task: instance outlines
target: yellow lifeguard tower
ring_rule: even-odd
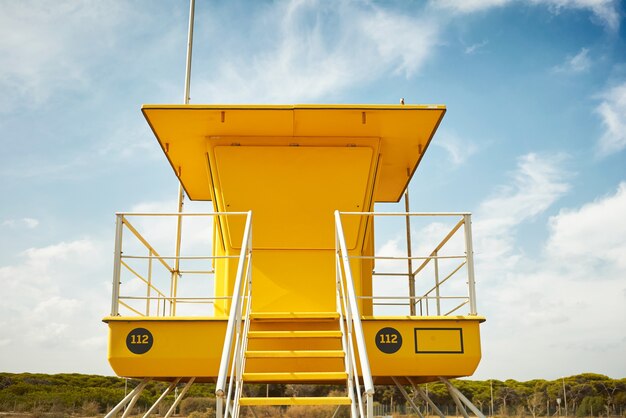
[[[431,402],[418,385],[439,379],[448,385],[454,400],[482,416],[446,379],[473,374],[481,358],[479,324],[485,320],[476,310],[470,214],[466,213],[374,213],[374,203],[398,202],[404,194],[446,111],[445,106],[387,105],[143,105],[142,112],[189,199],[212,201],[213,213],[118,213],[111,315],[104,319],[109,328],[109,362],[117,375],[144,380],[110,414],[134,403],[149,379],[172,382],[162,399],[178,382],[187,382],[181,397],[193,382],[216,382],[217,416],[238,416],[240,406],[314,404],[348,405],[353,416],[372,416],[374,384],[411,385],[427,402]],[[395,217],[408,226],[410,220],[432,219],[429,235],[438,237],[430,243],[423,232],[413,244],[409,227],[405,253],[377,253],[374,240],[376,219]],[[272,398],[244,397],[244,386],[249,383],[304,383],[346,385],[345,396],[322,398]],[[210,220],[210,230],[201,236],[213,237],[204,254],[186,254],[181,224],[202,218]],[[178,226],[170,241],[175,254],[164,253],[142,230],[144,219],[169,219]],[[181,294],[183,281],[192,276],[213,289],[211,295]],[[399,279],[405,290],[394,295]],[[185,268],[188,263],[203,263],[203,267]],[[160,231],[163,225],[147,230]]]

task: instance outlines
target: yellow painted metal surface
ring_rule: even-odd
[[[315,312],[335,310],[334,211],[372,211],[375,201],[397,201],[416,168],[445,112],[445,106],[362,105],[224,106],[210,105],[144,105],[142,111],[173,168],[191,199],[211,199],[217,212],[253,212],[253,312],[306,311]],[[373,225],[364,217],[347,217],[343,225],[348,248],[352,255],[373,255]],[[216,223],[215,255],[237,256],[239,251],[245,218],[220,217]],[[236,259],[216,261],[215,296],[231,296],[235,279]],[[363,259],[351,261],[357,294],[366,296],[372,293],[372,261]],[[220,316],[229,313],[229,301],[223,300],[215,305],[215,314]],[[364,299],[359,302],[362,314],[372,314],[371,300]]]
[[[278,397],[274,398],[268,397],[257,398],[251,397],[249,398],[241,398],[239,402],[241,406],[260,406],[279,405],[283,406],[294,405],[350,405],[351,401],[349,397]]]
[[[336,312],[336,283],[334,211],[371,212],[375,202],[398,201],[425,152],[445,112],[445,106],[292,105],[288,106],[147,105],[141,108],[167,158],[191,199],[212,201],[216,212],[252,212],[252,322],[249,336],[245,380],[252,382],[336,382],[345,380],[339,323]],[[237,258],[219,258],[214,261],[216,300],[213,318],[104,318],[109,326],[109,362],[119,376],[162,378],[194,376],[200,381],[216,380],[230,305],[228,297],[232,295],[237,267]],[[411,376],[426,382],[440,376],[455,377],[472,375],[480,360],[479,317],[372,317],[372,299],[363,298],[358,300],[372,373],[376,383],[391,383],[389,376]],[[238,256],[245,218],[218,216],[215,221],[213,251],[216,256]],[[371,218],[353,216],[342,221],[350,256],[371,256],[374,252],[374,232]],[[372,296],[372,260],[354,257],[350,262],[357,296]]]
[[[372,374],[376,383],[389,383],[389,376],[413,376],[419,381],[428,381],[440,376],[455,377],[472,375],[481,358],[479,327],[484,317],[401,317],[363,318],[363,325]],[[204,318],[152,319],[112,317],[105,319],[109,326],[109,360],[117,375],[129,377],[152,377],[164,380],[180,376],[196,376],[201,381],[212,381],[216,379],[227,320]],[[272,377],[282,381],[322,381],[321,376],[305,373],[337,373],[344,369],[342,359],[334,356],[341,346],[337,320],[305,320],[295,323],[259,321],[253,321],[248,348],[251,352],[274,352],[248,358],[245,370],[253,381],[266,381],[270,373],[283,373]],[[152,347],[143,354],[134,354],[128,347],[129,335],[136,329],[148,330],[151,335]],[[283,353],[275,355],[279,351],[305,352],[292,356]],[[321,351],[322,357],[310,357],[313,351]],[[300,373],[289,380],[288,373]],[[290,326],[294,331],[283,331]],[[456,336],[461,336],[461,341],[455,340]],[[393,334],[400,336],[394,340]]]
[[[347,372],[262,372],[258,373],[254,372],[248,372],[243,374],[243,382],[252,383],[291,382],[299,382],[303,383],[316,382],[335,382],[339,384],[344,383],[347,378]]]
[[[445,106],[439,105],[424,106],[404,105],[289,105],[281,106],[259,105],[156,105],[143,105],[142,111],[165,152],[172,167],[181,180],[190,198],[196,200],[211,200],[213,189],[206,174],[205,142],[215,137],[257,137],[257,144],[270,145],[282,142],[293,143],[303,143],[316,138],[335,138],[327,141],[337,146],[350,146],[356,138],[381,138],[381,157],[380,176],[374,201],[398,201],[408,181],[407,168],[412,176],[445,112]]]
[[[252,210],[254,218],[254,250],[279,249],[334,249],[334,211],[361,211],[371,203],[368,197],[368,180],[372,177],[375,165],[373,160],[374,150],[370,147],[276,146],[216,146],[213,150],[216,163],[213,176],[217,180],[215,189],[219,203],[228,211],[238,212]],[[236,249],[242,236],[245,219],[229,222],[229,241]],[[350,249],[357,245],[359,218],[354,218],[344,227],[353,239],[348,244]]]

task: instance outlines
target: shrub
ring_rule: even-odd
[[[215,404],[216,402],[214,398],[202,397],[187,397],[181,401],[180,406],[180,413],[183,415],[187,415],[193,412],[199,412],[204,413],[210,410],[215,410]]]
[[[100,408],[98,403],[94,401],[86,401],[82,404],[81,409],[81,413],[85,416],[96,416],[99,412]]]

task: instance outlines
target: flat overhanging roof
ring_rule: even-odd
[[[187,194],[193,200],[213,200],[208,171],[207,142],[213,138],[232,139],[233,144],[238,144],[244,138],[247,145],[264,146],[280,145],[285,143],[303,146],[353,146],[358,138],[372,138],[380,141],[379,155],[374,200],[378,202],[393,202],[398,201],[416,169],[446,111],[444,105],[165,105],[156,104],[142,106],[142,111]]]

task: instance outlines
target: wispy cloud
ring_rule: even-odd
[[[512,2],[512,0],[468,0],[464,1],[450,0],[431,0],[430,5],[436,8],[446,9],[458,13],[471,13],[491,9],[491,8],[504,6]]]
[[[592,62],[589,56],[589,48],[582,48],[579,53],[573,56],[568,56],[565,61],[561,64],[557,66],[553,67],[553,71],[559,73],[579,73],[587,71],[591,66]]]
[[[475,143],[469,140],[460,137],[456,134],[447,130],[439,131],[439,136],[433,144],[445,149],[449,156],[451,163],[455,166],[461,165],[471,156],[477,151],[477,147]]]
[[[482,42],[476,43],[466,47],[464,51],[464,53],[468,55],[472,55],[476,53],[482,49],[488,44],[488,40],[483,40]]]
[[[593,17],[600,24],[612,31],[619,29],[620,23],[620,9],[618,0],[522,0],[518,1],[512,0],[467,0],[463,1],[449,0],[431,0],[430,5],[434,8],[447,10],[460,14],[473,13],[488,10],[497,7],[502,7],[507,5],[524,3],[539,6],[547,6],[553,14],[558,14],[565,10],[585,10],[591,12]]]
[[[566,157],[562,154],[550,155],[542,155],[531,153],[519,158],[516,170],[512,174],[512,184],[500,186],[495,194],[480,205],[479,212],[488,221],[489,231],[502,231],[502,228],[508,228],[519,224],[541,213],[567,192],[570,187],[567,181],[567,172],[562,168],[562,164]]]
[[[543,213],[570,189],[568,179],[570,175],[563,167],[565,155],[540,155],[532,153],[519,157],[517,168],[513,173],[511,182],[499,187],[493,196],[484,201],[479,207],[475,216],[476,243],[477,261],[481,263],[483,269],[493,271],[497,270],[501,272],[506,271],[518,262],[520,255],[516,250],[515,245],[520,226],[530,220]]]
[[[94,0],[76,2],[69,0],[61,0],[45,5],[35,1],[26,0],[17,2],[2,2],[0,17],[0,93],[0,111],[6,111],[17,106],[29,106],[38,105],[46,101],[51,94],[61,89],[70,91],[82,88],[91,81],[87,68],[93,63],[94,51],[109,50],[113,45],[116,32],[113,28],[121,21],[129,18],[129,11],[123,3],[117,2],[104,3]]]
[[[531,3],[539,5],[547,5],[555,13],[559,13],[564,10],[571,9],[589,10],[600,23],[613,32],[620,28],[620,8],[618,0],[530,0]]]
[[[39,224],[39,220],[32,218],[25,217],[20,219],[8,219],[2,222],[2,226],[13,228],[23,228],[32,229],[36,228]]]
[[[603,100],[601,104],[596,108],[596,112],[600,115],[604,128],[604,132],[600,138],[597,145],[597,154],[602,157],[622,151],[626,146],[626,82],[625,82],[608,90],[600,96]]]
[[[413,77],[424,64],[438,42],[440,29],[435,20],[395,13],[369,4],[349,2],[329,3],[325,6],[315,1],[286,2],[278,2],[265,11],[266,15],[259,17],[257,26],[250,27],[250,33],[267,33],[266,25],[268,21],[275,22],[274,47],[267,49],[255,48],[255,37],[241,39],[240,53],[221,62],[210,80],[206,79],[197,82],[195,97],[206,97],[223,102],[282,102],[309,101],[333,94],[388,74],[395,74],[407,77]],[[326,27],[323,22],[334,21],[333,27]],[[324,12],[324,20],[319,16]]]

